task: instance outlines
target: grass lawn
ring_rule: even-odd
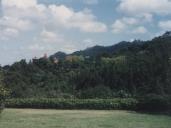
[[[141,114],[133,112],[127,111],[107,111],[85,110],[45,110],[25,109],[8,109],[4,110],[0,117],[0,128],[171,128],[171,117],[167,116],[159,115],[155,115]]]

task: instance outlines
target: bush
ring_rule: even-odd
[[[44,109],[42,108],[61,109],[88,109],[111,110],[117,109],[128,110],[135,110],[137,104],[137,100],[131,98],[123,99],[115,98],[117,99],[50,99],[44,98],[42,99],[8,99],[6,102],[6,107],[13,108],[39,108]]]
[[[2,102],[0,102],[0,114],[4,108],[4,103]]]
[[[154,112],[161,112],[171,110],[171,97],[169,96],[163,96],[152,94],[150,95],[148,95],[144,97],[139,99],[139,104],[138,102],[137,109],[140,110]]]
[[[6,95],[7,95],[7,91],[0,85],[0,114],[1,112],[2,111],[4,107],[4,103]]]
[[[121,90],[117,92],[116,95],[117,97],[124,98],[128,98],[132,97],[132,95],[124,90]]]
[[[112,97],[112,92],[110,88],[100,85],[101,86],[97,86],[93,88],[89,88],[82,91],[81,92],[79,96],[76,97],[84,99],[92,98],[90,99],[95,98],[102,98],[107,99]]]
[[[2,110],[3,109],[3,105],[1,99],[0,102],[0,114]]]

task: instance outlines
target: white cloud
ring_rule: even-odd
[[[0,40],[5,41],[11,39],[9,38],[14,38],[18,36],[19,33],[18,30],[11,28],[6,28],[1,30],[0,29],[0,33],[1,37]]]
[[[123,11],[121,12],[133,15],[140,15],[152,13],[155,14],[171,14],[171,1],[169,0],[120,0],[120,4],[119,5],[118,10]]]
[[[115,33],[119,33],[123,31],[127,28],[126,24],[122,21],[121,20],[117,20],[113,23],[112,28],[112,32]]]
[[[171,30],[171,20],[166,20],[168,21],[160,21],[158,25],[160,28],[167,31],[167,30]]]
[[[0,20],[0,26],[5,28],[5,27],[9,28],[8,27],[23,31],[24,30],[28,30],[32,28],[32,24],[31,21],[22,19],[18,19],[18,18],[3,16],[5,17],[1,17]]]
[[[46,12],[47,8],[46,6],[42,4],[38,4],[37,1],[38,0],[0,0],[2,1],[1,3],[2,9],[4,16],[19,18],[36,19],[42,20],[40,19],[45,18],[46,18]]]
[[[56,19],[54,20],[62,24],[67,24],[67,20],[73,15],[74,15],[74,11],[71,9],[63,5],[58,6],[54,5],[50,5],[49,8],[50,12],[53,17],[53,19]]]
[[[171,2],[167,0],[164,0],[164,3],[161,2],[161,0],[117,0],[120,2],[118,7],[117,10],[125,14],[124,15],[122,18],[115,20],[115,21],[112,26],[112,29],[113,33],[120,33],[135,34],[144,34],[148,32],[148,30],[144,27],[148,22],[148,24],[152,22],[153,20],[153,14],[158,14],[163,13],[167,14],[170,13],[168,9],[170,9],[171,10],[170,8],[165,9],[167,10],[158,10],[166,7],[166,2],[170,3],[169,7],[170,5],[171,7]],[[159,1],[158,3],[156,2]],[[163,5],[160,4],[162,3]]]
[[[67,6],[61,5],[62,6],[51,5],[53,6],[49,6],[49,8],[56,21],[57,22],[67,28],[77,28],[83,31],[88,32],[103,32],[107,31],[107,27],[104,23],[97,21],[95,16],[92,14],[90,10],[85,10],[77,12],[74,12],[74,10],[66,7]]]
[[[143,26],[140,26],[136,28],[131,32],[134,34],[143,34],[147,33],[147,29]]]
[[[135,18],[131,17],[123,17],[121,20],[125,23],[129,25],[134,25],[140,22],[139,21],[139,20]]]
[[[35,0],[2,0],[2,6],[11,7],[23,8],[27,8],[34,7],[37,3],[37,1]]]
[[[147,32],[147,29],[144,27],[139,25],[143,24],[143,22],[140,18],[128,17],[124,17],[120,19],[118,19],[113,23],[112,28],[112,32],[116,34],[120,33],[124,33],[131,34],[129,33],[136,34],[143,34]]]
[[[49,43],[61,42],[60,41],[62,42],[63,40],[61,35],[57,35],[57,33],[45,30],[44,30],[40,33],[40,37],[41,41]]]
[[[42,24],[47,26],[62,27],[62,26],[65,28],[76,28],[84,32],[92,32],[96,33],[100,32],[104,32],[107,30],[107,26],[103,23],[97,20],[96,16],[94,16],[90,10],[87,10],[75,11],[71,8],[68,7],[64,5],[56,5],[54,4],[46,6],[42,4],[38,4],[37,1],[38,0],[2,0],[2,5],[3,15],[11,20],[12,19],[17,19],[21,21],[26,20],[30,22],[33,22],[39,25]]]

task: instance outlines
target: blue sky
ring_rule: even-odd
[[[34,57],[41,57],[46,53],[50,55],[58,51],[63,51],[69,53],[96,45],[112,45],[124,40],[129,41],[136,39],[147,40],[151,39],[155,36],[162,34],[164,31],[171,30],[171,0],[0,0],[0,48],[0,65],[10,64],[21,59],[26,59],[28,60]]]

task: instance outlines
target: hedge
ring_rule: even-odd
[[[1,84],[0,87],[0,113],[1,113],[4,107],[5,98],[7,97],[8,93],[9,92],[5,89],[4,88]],[[0,80],[0,82],[1,82],[1,81]]]
[[[0,100],[0,114],[4,108],[4,100]]]
[[[65,99],[45,98],[39,98],[19,99],[7,99],[5,104],[7,108],[28,108],[47,109],[88,109],[107,110],[132,110],[143,111],[154,112],[152,111],[158,112],[167,111],[171,111],[171,96],[150,95],[149,95],[146,96],[141,98],[133,99],[135,98],[125,98],[105,99]]]
[[[6,104],[5,102],[7,108],[29,108],[46,109],[90,109],[107,110],[120,110],[118,109],[127,110],[136,110],[137,100],[132,98],[119,99],[121,98],[111,99],[55,99],[42,98],[38,99],[10,99],[6,100]]]
[[[152,112],[160,112],[167,111],[171,111],[171,96],[164,96],[153,94],[149,94],[151,95],[147,95],[141,98],[139,98],[137,106],[137,110],[147,111]]]
[[[1,113],[3,109],[3,105],[0,101],[0,113]]]

